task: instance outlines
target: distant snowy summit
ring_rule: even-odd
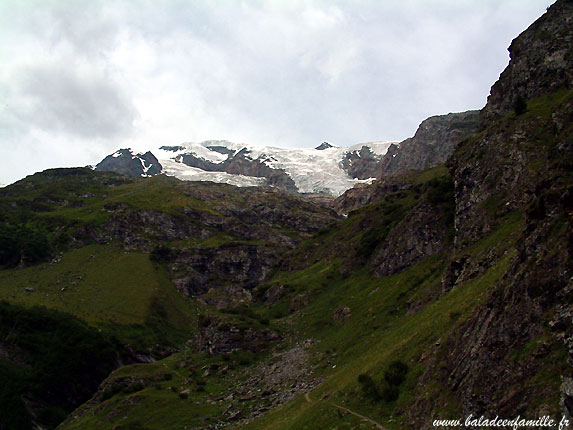
[[[337,196],[358,183],[371,182],[377,175],[377,170],[384,155],[393,142],[372,142],[360,144],[345,148],[336,147],[325,141],[315,149],[258,147],[221,140],[212,140],[201,142],[188,142],[174,146],[162,146],[154,150],[143,153],[137,153],[129,149],[121,149],[110,155],[95,166],[96,170],[114,171],[133,176],[151,176],[161,173],[184,180],[197,181],[210,181],[240,186],[253,186],[270,185],[288,192],[311,193],[321,193]]]
[[[305,149],[295,148],[258,147],[221,140],[213,140],[196,143],[190,142],[174,146],[165,146],[143,153],[136,153],[129,149],[122,149],[108,156],[96,166],[95,170],[108,170],[134,176],[152,176],[160,173],[191,181],[210,181],[240,186],[273,186],[291,193],[317,193],[338,196],[359,183],[371,183],[373,179],[409,171],[425,169],[445,162],[458,142],[477,131],[479,124],[479,110],[430,117],[421,123],[414,136],[401,142],[367,142],[348,147],[337,147],[326,141],[314,148]]]
[[[323,142],[323,143],[316,147],[315,149],[318,150],[322,150],[334,147],[328,142]]]
[[[153,176],[162,173],[162,166],[155,156],[151,152],[141,153],[134,153],[130,148],[125,149],[121,149],[106,157],[94,167],[95,170],[112,171],[130,176]]]

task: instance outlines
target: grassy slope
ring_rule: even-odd
[[[476,307],[486,300],[489,293],[509,267],[515,254],[516,242],[523,232],[524,217],[522,212],[510,212],[497,216],[497,202],[489,202],[496,222],[494,231],[479,242],[456,253],[453,258],[463,255],[482,256],[496,249],[495,255],[504,255],[481,276],[456,287],[452,292],[440,298],[442,273],[449,257],[441,254],[427,258],[406,271],[390,277],[376,278],[365,263],[378,244],[366,238],[366,231],[374,231],[380,239],[418,202],[426,190],[423,185],[446,174],[443,168],[411,174],[410,181],[421,188],[404,192],[359,210],[334,227],[324,230],[298,247],[288,258],[297,270],[285,268],[259,289],[260,298],[269,288],[283,285],[289,294],[268,308],[259,303],[254,305],[253,312],[271,317],[270,326],[281,328],[291,344],[309,338],[319,340],[311,348],[313,372],[325,382],[310,393],[308,398],[300,396],[278,409],[267,412],[263,417],[245,427],[249,429],[319,429],[372,427],[353,416],[339,411],[333,404],[342,405],[374,419],[390,429],[409,428],[402,413],[420,398],[427,398],[444,417],[456,417],[460,413],[457,399],[437,380],[420,387],[417,380],[427,365],[428,358],[455,328],[468,319]],[[63,425],[62,429],[76,428],[91,429],[110,427],[140,429],[181,429],[207,425],[224,418],[225,400],[218,399],[253,369],[237,362],[228,374],[203,376],[203,367],[211,364],[224,365],[222,357],[215,358],[182,352],[152,365],[133,365],[117,370],[106,383],[128,376],[144,379],[144,385],[117,391],[78,418]],[[406,363],[409,369],[396,401],[373,400],[362,389],[358,379],[359,374],[367,374],[380,385],[389,366],[395,359]],[[544,115],[547,106],[572,96],[570,91],[531,102],[526,116]],[[334,320],[333,312],[344,307],[350,308],[350,318],[343,324]],[[292,298],[304,298],[309,305],[291,314]],[[551,372],[544,370],[529,382],[542,384]],[[533,341],[519,353],[526,354],[535,350],[539,339]],[[355,267],[340,269],[356,258],[361,261]],[[161,269],[151,267],[148,271],[161,279]],[[184,399],[177,392],[190,388],[192,392]],[[35,293],[17,295],[22,300],[31,300]],[[140,254],[127,254],[126,259],[136,261]],[[169,378],[161,379],[167,371]],[[545,139],[541,130],[540,139]]]
[[[484,252],[493,244],[503,244],[507,251],[502,261],[479,278],[467,283],[441,299],[427,305],[417,313],[407,313],[409,301],[418,299],[437,287],[444,265],[441,256],[430,257],[407,271],[390,277],[373,278],[364,267],[348,277],[334,276],[335,267],[315,265],[303,270],[289,273],[293,285],[323,285],[306,308],[292,315],[276,320],[275,324],[290,328],[292,335],[291,342],[311,338],[319,340],[311,349],[313,374],[326,381],[309,394],[312,404],[302,395],[281,408],[269,412],[245,429],[318,429],[371,427],[354,416],[341,413],[332,404],[341,405],[372,418],[390,428],[404,428],[397,411],[412,402],[417,380],[425,365],[423,354],[471,314],[474,307],[486,299],[489,287],[503,275],[513,254],[512,247],[517,234],[522,228],[521,216],[515,213],[496,232],[475,246],[472,252]],[[199,371],[189,371],[189,366],[180,366],[186,353],[180,353],[152,365],[133,365],[117,370],[107,382],[129,375],[153,380],[140,391],[119,393],[104,401],[77,420],[67,423],[62,429],[95,429],[122,423],[127,428],[154,429],[182,429],[214,422],[223,418],[225,403],[217,401],[238,378],[245,377],[251,369],[237,365],[237,370],[223,377],[216,375],[201,378],[202,368],[211,363],[225,364],[224,359],[188,354],[188,360]],[[381,379],[387,366],[396,359],[406,362],[410,369],[396,402],[375,402],[364,396],[357,381],[358,374],[367,373],[377,380]],[[332,312],[340,306],[349,306],[352,315],[344,326],[332,321]],[[440,392],[440,385],[424,387],[423,395],[431,397]],[[443,405],[445,411],[456,411],[455,398]],[[182,399],[177,392],[188,388],[192,390],[188,398]],[[206,381],[205,392],[197,390],[197,379]],[[161,375],[166,372],[173,373],[171,380],[163,381]],[[283,273],[280,278],[284,280],[289,276]],[[125,406],[131,403],[138,403],[135,407]],[[393,421],[388,418],[394,414]]]
[[[495,233],[465,253],[484,253],[492,246],[500,246],[508,252],[503,261],[482,276],[437,301],[433,301],[441,290],[441,278],[446,262],[444,253],[429,257],[408,270],[393,276],[376,278],[367,264],[368,254],[362,255],[357,266],[341,275],[340,266],[360,248],[362,241],[361,230],[367,224],[383,237],[416,203],[425,200],[432,187],[423,185],[447,175],[443,168],[408,175],[408,180],[419,187],[395,195],[357,211],[334,227],[323,231],[304,243],[287,258],[304,265],[304,261],[320,261],[300,270],[282,270],[257,290],[260,297],[272,287],[284,286],[288,294],[269,307],[259,303],[252,307],[251,312],[269,317],[271,326],[288,335],[286,343],[291,344],[308,339],[319,340],[311,348],[311,366],[314,376],[326,381],[310,394],[311,404],[302,396],[280,408],[266,414],[247,428],[358,428],[361,419],[340,412],[330,404],[336,403],[386,423],[392,413],[411,402],[417,378],[425,365],[419,359],[427,349],[468,317],[474,307],[485,299],[489,286],[503,274],[511,257],[513,243],[522,226],[522,216],[518,213],[511,214]],[[108,399],[77,420],[61,428],[98,428],[105,423],[111,425],[121,422],[147,429],[182,428],[199,423],[198,416],[210,417],[209,422],[227,418],[219,408],[204,410],[207,404],[203,392],[194,392],[186,399],[181,399],[176,393],[194,384],[193,377],[175,374],[169,383],[159,388],[148,387],[137,393],[121,393]],[[410,368],[397,402],[385,403],[374,402],[364,397],[357,380],[358,374],[367,373],[377,381],[381,379],[387,366],[396,359],[406,362]],[[107,381],[112,380],[125,372],[140,376],[150,371],[154,378],[166,369],[177,369],[177,360],[182,360],[183,352],[149,368],[138,365],[121,369]],[[215,399],[231,388],[235,379],[250,372],[253,368],[245,368],[238,374],[222,377],[211,375],[206,378],[206,391]],[[310,305],[292,314],[289,309],[293,298],[305,296]],[[350,318],[343,324],[333,319],[333,312],[343,307],[350,308]],[[216,359],[197,355],[192,359],[199,368]],[[107,419],[112,410],[128,417],[120,421]],[[136,396],[138,404],[134,409],[124,406],[130,396]],[[456,409],[454,400],[448,407]],[[332,249],[337,247],[339,251],[333,254]]]
[[[428,305],[416,313],[408,314],[406,303],[439,283],[443,265],[439,256],[429,258],[401,274],[376,280],[362,275],[329,285],[328,291],[315,298],[312,305],[304,310],[298,322],[300,337],[317,337],[321,340],[314,348],[314,356],[318,358],[319,373],[329,379],[310,394],[313,404],[301,397],[280,409],[271,412],[246,429],[288,429],[353,428],[354,416],[341,417],[332,404],[342,405],[381,422],[389,428],[406,428],[408,424],[401,421],[399,411],[412,403],[414,393],[432,397],[441,391],[439,385],[425,387],[422,393],[416,392],[416,382],[425,365],[423,355],[437,342],[446,338],[453,328],[468,318],[475,307],[487,298],[488,290],[506,271],[513,253],[512,246],[521,227],[520,217],[514,217],[476,247],[475,252],[483,252],[492,242],[505,244],[507,253],[503,259],[479,278],[460,286],[443,298]],[[395,359],[407,363],[410,369],[396,402],[373,401],[364,395],[357,380],[360,373],[369,374],[376,381],[381,381],[385,370]],[[344,327],[337,326],[330,317],[335,308],[343,305],[350,307],[352,315]],[[455,398],[441,405],[445,411],[456,411]]]
[[[164,268],[151,262],[147,254],[132,252],[126,252],[112,245],[91,245],[65,253],[58,263],[46,263],[22,269],[12,269],[0,271],[0,299],[24,306],[41,305],[71,314],[93,325],[113,331],[123,341],[134,342],[133,335],[139,331],[143,333],[143,326],[150,324],[155,312],[163,313],[163,322],[172,327],[180,336],[189,336],[196,325],[196,305],[179,294],[172,285]],[[147,344],[156,339],[149,338]]]
[[[70,429],[103,428],[133,429],[146,428],[182,428],[186,425],[191,427],[212,421],[201,417],[215,417],[224,411],[223,407],[215,402],[208,402],[212,397],[209,393],[221,392],[221,381],[215,378],[204,378],[194,369],[181,366],[181,362],[194,362],[192,354],[179,353],[171,356],[157,363],[146,365],[140,364],[123,367],[112,374],[106,382],[111,388],[115,381],[120,381],[124,378],[134,378],[140,383],[135,387],[113,388],[103,397],[112,396],[108,399],[103,399],[97,410],[97,414],[88,413],[78,420],[72,420],[64,427]],[[190,394],[183,396],[179,395],[179,391],[184,389],[190,390]]]
[[[232,224],[234,219],[241,221],[232,211],[245,206],[245,202],[270,206],[275,204],[282,195],[257,189],[240,189],[222,184],[186,183],[167,177],[135,179],[105,172],[93,172],[87,169],[57,169],[36,174],[0,191],[0,249],[17,256],[0,261],[8,266],[0,271],[0,299],[19,306],[26,310],[39,306],[62,312],[53,316],[64,320],[72,315],[109,338],[110,334],[119,341],[116,345],[118,354],[126,354],[128,359],[134,359],[125,350],[158,356],[168,351],[165,347],[180,348],[197,334],[197,315],[206,313],[203,305],[180,294],[175,288],[164,265],[153,262],[147,252],[124,250],[123,244],[109,236],[109,227],[104,226],[113,216],[121,216],[128,211],[149,210],[169,215],[187,225],[196,226],[212,233],[209,238],[185,237],[178,241],[165,242],[149,237],[149,245],[162,244],[181,249],[211,247],[234,243],[267,244],[262,241],[250,241],[206,224],[199,224],[201,215],[207,214],[210,220],[224,217],[214,207],[220,207],[227,211],[226,220]],[[4,380],[20,380],[24,365],[16,358],[8,356],[18,364],[2,361],[0,370]],[[285,197],[285,201],[304,216],[315,209],[293,197]],[[239,315],[225,315],[212,311],[224,319],[236,320],[244,326],[262,325],[258,320]],[[252,362],[250,354],[237,354],[229,359],[239,367]],[[31,382],[17,392],[35,395],[35,376],[29,375]],[[13,323],[12,317],[3,319],[1,328],[9,333]],[[274,234],[284,228],[279,221],[265,227]],[[87,232],[95,232],[102,244],[84,245],[95,240]],[[140,234],[146,235],[146,225],[137,225]],[[34,241],[26,240],[27,233],[34,233]],[[298,238],[302,232],[292,230],[293,237]],[[42,424],[48,422],[40,417]],[[7,424],[3,418],[0,425]],[[24,417],[26,422],[32,417]]]
[[[51,254],[41,256],[44,260],[62,253],[56,260],[21,268],[7,268],[0,271],[0,299],[27,306],[40,305],[70,313],[89,323],[115,330],[114,326],[119,324],[128,335],[128,326],[143,325],[159,313],[165,313],[165,322],[177,329],[188,330],[196,326],[197,305],[188,301],[175,290],[165,269],[149,260],[149,255],[143,252],[125,252],[121,243],[113,240],[104,245],[90,245],[77,249],[69,248],[78,244],[69,238],[77,234],[85,243],[93,240],[84,236],[84,226],[95,232],[114,214],[121,214],[126,210],[150,210],[182,218],[182,222],[193,225],[198,224],[197,212],[206,212],[215,217],[221,216],[214,207],[232,203],[240,207],[247,200],[272,205],[275,200],[286,196],[233,187],[223,184],[184,183],[173,178],[161,176],[142,179],[134,179],[107,172],[93,172],[88,169],[57,169],[36,174],[0,191],[0,247],[4,245],[2,226],[10,226],[9,240],[21,233],[15,225],[38,233],[47,241],[40,243],[50,247]],[[176,249],[211,247],[234,243],[267,244],[262,241],[245,240],[232,234],[207,225],[200,225],[201,229],[211,234],[208,238],[186,237],[165,244]],[[281,230],[281,225],[267,227],[276,232]]]
[[[412,297],[432,290],[431,284],[437,282],[444,267],[438,257],[427,259],[404,273],[374,282],[367,276],[342,282],[338,289],[332,284],[299,315],[300,336],[319,336],[321,342],[316,345],[316,356],[332,357],[335,350],[337,368],[324,373],[331,373],[325,383],[309,394],[311,402],[301,396],[282,408],[272,411],[245,429],[303,429],[356,428],[355,417],[341,414],[332,404],[339,404],[375,419],[389,429],[411,428],[411,423],[401,416],[418,401],[425,400],[439,417],[448,418],[463,416],[454,394],[438,378],[419,386],[418,381],[433,351],[437,352],[438,367],[441,359],[439,347],[453,330],[469,318],[478,305],[483,304],[510,267],[515,255],[518,241],[523,239],[525,217],[521,211],[507,212],[498,209],[506,200],[495,201],[495,197],[483,203],[495,230],[479,242],[459,251],[453,257],[468,255],[479,258],[489,254],[502,255],[501,259],[478,278],[457,286],[453,291],[410,316],[404,310],[404,304]],[[529,101],[527,112],[519,117],[512,113],[500,121],[500,127],[528,127],[530,154],[539,156],[530,165],[530,175],[547,175],[547,167],[558,169],[567,162],[555,150],[557,141],[571,141],[571,127],[561,130],[557,136],[546,123],[559,106],[572,101],[573,91],[561,91]],[[565,373],[567,358],[566,349],[554,345],[554,337],[545,326],[541,334],[508,357],[514,364],[539,351],[539,371],[525,383],[533,390],[543,394],[530,407],[530,411],[543,404],[556,416],[560,415],[559,400],[560,375]],[[410,369],[396,402],[374,401],[365,394],[357,380],[360,373],[367,373],[376,381],[382,381],[385,371],[393,360],[400,360],[408,364]],[[342,305],[350,307],[353,316],[344,327],[337,327],[328,317],[328,312]],[[294,273],[291,281],[313,285],[320,276],[319,267],[312,267],[305,273]],[[544,150],[549,152],[552,164],[548,163]],[[366,428],[371,428],[371,424],[361,423]],[[550,345],[549,352],[542,350]]]
[[[88,169],[75,168],[50,170],[33,175],[0,191],[0,245],[5,248],[13,246],[23,248],[24,257],[32,249],[35,253],[39,247],[47,251],[38,258],[29,258],[31,264],[65,250],[75,242],[71,238],[89,242],[94,238],[86,237],[85,228],[96,232],[113,215],[126,210],[150,210],[181,218],[183,222],[194,224],[198,222],[183,213],[183,207],[188,211],[206,212],[217,217],[217,211],[212,208],[218,197],[223,202],[236,197],[236,188],[221,184],[184,183],[173,178],[162,176],[147,178],[130,178],[108,172],[94,172]],[[238,239],[227,234],[219,234],[208,239],[188,238],[180,245],[200,246],[207,240],[206,247]],[[42,242],[30,244],[21,234],[35,233]],[[0,248],[0,267],[2,263],[2,252]],[[194,195],[203,195],[201,200]],[[10,242],[23,242],[14,245]]]

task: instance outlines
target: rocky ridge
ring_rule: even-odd
[[[381,161],[376,178],[380,178],[398,173],[403,173],[409,170],[423,170],[445,162],[452,153],[456,144],[462,139],[474,133],[477,129],[479,111],[469,111],[465,112],[434,116],[423,121],[418,128],[414,136],[403,141],[396,145],[391,145]]]
[[[240,175],[259,178],[265,178],[267,184],[287,192],[293,193],[297,192],[297,188],[291,177],[282,170],[270,167],[262,160],[256,159],[254,160],[248,156],[249,151],[245,149],[236,152],[225,149],[215,148],[216,152],[221,152],[229,156],[223,162],[219,163],[210,162],[192,153],[184,153],[177,156],[175,160],[188,166],[198,168],[205,171],[212,172],[223,172],[235,175]]]
[[[94,170],[107,171],[111,171],[129,176],[153,176],[162,173],[162,165],[150,151],[143,153],[134,153],[129,149],[121,149],[106,157],[94,167]]]
[[[362,146],[361,148],[345,153],[342,159],[341,164],[342,168],[353,178],[360,179],[369,179],[377,176],[380,163],[383,157],[376,154],[367,146]]]
[[[396,269],[408,266],[405,249],[420,239],[418,251],[424,256],[432,254],[432,245],[439,252],[447,251],[449,262],[442,276],[443,296],[501,264],[508,264],[508,270],[498,284],[493,286],[488,300],[441,345],[422,358],[430,363],[419,383],[420,387],[438,380],[459,399],[464,414],[512,416],[523,414],[538,416],[549,413],[549,404],[536,404],[533,398],[540,393],[529,386],[543,371],[543,362],[556,363],[555,355],[567,350],[569,365],[573,365],[572,326],[569,317],[573,311],[564,301],[572,287],[573,262],[571,246],[572,228],[569,214],[573,164],[571,129],[573,121],[572,68],[573,1],[557,1],[547,13],[511,43],[511,62],[492,88],[488,103],[479,114],[481,132],[476,134],[478,123],[477,112],[468,113],[468,135],[458,128],[450,144],[452,154],[446,163],[454,182],[455,204],[453,249],[446,245],[444,232],[437,236],[427,236],[428,231],[437,234],[431,213],[418,206],[408,214],[407,229],[393,228],[388,239],[395,234],[400,240],[386,245],[374,263],[378,275],[389,275]],[[392,194],[411,190],[413,185],[399,175],[384,177],[371,185],[360,185],[346,192],[334,202],[334,206],[339,212],[351,214],[353,210],[378,202]],[[420,394],[408,415],[408,421],[418,428],[432,428],[432,410],[439,410],[438,404]],[[513,238],[480,254],[473,251],[481,241],[501,227],[513,232]],[[571,368],[562,367],[561,412],[566,418],[572,414]],[[399,167],[398,146],[392,145],[382,161],[383,173]],[[511,360],[534,342],[537,346],[533,353],[516,362]],[[526,109],[514,112],[518,95],[524,98]],[[430,129],[431,123],[422,125],[410,143]],[[555,396],[561,387],[554,383],[543,395]],[[515,250],[511,251],[511,240],[515,240]],[[440,354],[445,354],[445,361],[439,361]],[[416,219],[423,222],[416,227]]]
[[[272,186],[288,193],[319,194],[327,196],[337,196],[347,189],[358,183],[371,182],[376,175],[377,166],[391,142],[370,142],[343,148],[324,143],[313,149],[258,147],[224,141],[205,141],[198,143],[191,142],[175,146],[162,146],[152,152],[159,157],[162,171],[153,170],[153,174],[163,173],[183,180],[196,181],[210,181],[240,186]],[[129,175],[139,176],[143,173],[132,160],[140,159],[143,155],[134,153],[130,150],[121,150],[105,158],[95,169],[106,169]],[[126,163],[132,167],[127,168]]]
[[[565,299],[570,292],[573,263],[571,245],[572,229],[570,217],[563,215],[571,212],[571,189],[573,165],[573,143],[571,135],[573,104],[571,68],[564,65],[573,57],[571,38],[573,30],[573,2],[557,1],[543,16],[512,42],[510,64],[493,87],[488,103],[482,112],[484,131],[462,142],[447,163],[455,182],[456,211],[455,216],[455,249],[462,252],[492,232],[508,217],[523,216],[523,229],[518,231],[515,254],[510,256],[495,248],[482,255],[465,255],[453,261],[443,277],[446,288],[455,287],[454,279],[471,278],[509,257],[509,269],[499,283],[493,286],[488,301],[476,311],[472,318],[456,330],[445,344],[445,368],[439,371],[437,361],[422,379],[441,377],[448,388],[458,396],[465,412],[476,415],[492,413],[508,416],[523,413],[543,415],[549,405],[534,403],[535,392],[528,383],[543,370],[543,362],[565,348],[569,357],[569,365],[573,365],[573,351],[568,333],[573,332],[572,320],[559,316],[572,311]],[[423,428],[432,428],[427,419],[421,416],[433,406],[419,401],[411,419]],[[528,98],[526,113],[510,113],[517,93]],[[570,392],[562,391],[562,414],[571,416]],[[518,361],[509,360],[534,341],[534,352]],[[562,379],[567,382],[571,375],[571,368],[562,368]],[[555,396],[560,387],[553,385],[551,395]]]
[[[512,112],[518,97],[528,100],[563,89],[571,89],[573,78],[573,56],[571,47],[573,43],[572,24],[571,18],[573,7],[573,2],[569,0],[557,2],[548,8],[548,13],[538,19],[512,42],[508,49],[511,60],[509,65],[502,73],[498,81],[493,85],[486,105],[481,112],[481,118],[484,127],[492,121]]]

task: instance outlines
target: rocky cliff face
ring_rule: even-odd
[[[267,179],[267,184],[287,192],[293,193],[297,193],[297,188],[294,182],[283,170],[271,168],[258,159],[253,160],[247,156],[250,151],[244,150],[234,154],[227,150],[225,153],[228,157],[223,163],[213,163],[196,156],[191,153],[180,155],[177,160],[188,166],[199,168],[206,171],[217,172],[224,172],[232,174],[262,178]],[[222,147],[216,152],[220,152],[227,149]]]
[[[435,204],[424,202],[410,212],[409,216],[392,230],[380,250],[374,258],[372,265],[377,276],[390,276],[413,266],[424,258],[437,254],[447,249],[449,244],[447,239],[449,227],[448,216]]]
[[[186,182],[163,176],[139,179],[84,169],[56,169],[43,173],[39,173],[3,190],[0,203],[7,213],[18,217],[19,211],[27,211],[27,218],[36,219],[38,211],[46,215],[66,208],[95,215],[94,221],[68,223],[61,219],[56,219],[50,229],[65,235],[66,246],[81,247],[92,243],[107,244],[120,244],[128,251],[150,252],[153,258],[167,265],[174,283],[182,292],[190,296],[199,296],[214,288],[224,290],[229,286],[235,287],[227,296],[250,289],[263,279],[282,254],[313,233],[336,221],[338,217],[334,211],[306,200],[280,192],[275,188],[239,188],[221,184]],[[16,199],[27,192],[40,194],[31,204]],[[118,192],[122,196],[118,199],[113,196]]]
[[[485,303],[449,337],[444,346],[444,361],[435,363],[421,380],[440,379],[458,397],[464,413],[515,416],[519,414],[541,416],[552,411],[549,401],[535,401],[562,396],[562,415],[571,415],[571,393],[566,389],[572,370],[562,357],[568,357],[568,364],[573,366],[573,350],[570,336],[573,330],[569,297],[572,288],[573,262],[572,256],[571,191],[573,164],[573,143],[571,129],[573,122],[573,100],[571,67],[566,65],[572,58],[571,36],[573,17],[572,1],[558,1],[548,12],[515,40],[510,47],[513,59],[493,88],[482,117],[485,130],[461,143],[447,164],[455,181],[455,255],[444,275],[444,294],[456,286],[456,280],[473,278],[499,264],[508,264],[506,274],[493,286]],[[501,228],[511,232],[508,221],[513,218],[521,221],[514,224],[515,249],[511,252],[499,243],[480,252],[468,251],[488,235]],[[428,402],[419,400],[411,419],[422,428],[431,428],[431,422],[421,414],[428,414],[433,406]],[[564,382],[562,392],[555,377],[543,388],[535,385],[547,366],[560,373]],[[501,116],[512,111],[513,101],[519,93],[529,99],[526,113]]]
[[[375,178],[378,174],[380,162],[382,157],[372,152],[372,151],[368,146],[364,146],[358,150],[350,151],[345,154],[341,162],[342,168],[348,173],[350,177],[358,179],[364,179]]]
[[[173,281],[181,292],[190,296],[198,296],[208,293],[212,289],[218,290],[224,298],[214,305],[237,305],[227,297],[239,296],[259,283],[286,250],[292,249],[303,238],[335,221],[337,217],[333,211],[295,197],[289,196],[272,188],[239,188],[214,184],[187,184],[170,178],[171,186],[207,205],[212,210],[199,210],[186,207],[181,209],[181,214],[170,214],[155,210],[134,209],[127,206],[107,207],[113,214],[101,228],[91,231],[94,238],[100,242],[120,239],[127,248],[151,251],[160,244],[193,238],[197,245],[192,242],[168,248],[164,253]]]
[[[447,386],[460,397],[465,412],[510,414],[523,413],[542,415],[544,405],[538,405],[539,409],[532,409],[534,390],[527,390],[528,382],[543,370],[543,357],[553,356],[564,349],[573,358],[573,351],[565,333],[572,333],[571,319],[551,317],[572,309],[565,299],[571,288],[570,280],[573,273],[570,244],[566,238],[571,237],[571,223],[563,216],[571,210],[569,200],[572,162],[571,139],[561,132],[544,144],[540,142],[538,131],[555,129],[552,117],[573,115],[573,98],[569,95],[568,101],[554,105],[550,116],[541,120],[532,118],[516,119],[509,124],[497,123],[489,127],[482,137],[464,143],[455,154],[450,164],[456,181],[456,249],[461,250],[477,242],[510,216],[524,214],[524,227],[519,233],[515,256],[511,258],[508,272],[494,288],[486,304],[446,342]],[[454,278],[471,278],[499,263],[504,256],[493,248],[488,253],[471,257],[465,256],[452,262],[444,277],[444,288],[456,288]],[[518,355],[531,342],[536,342],[535,352],[509,364],[510,357]],[[556,396],[558,387],[547,388],[546,396]],[[558,321],[559,327],[544,335],[546,327],[556,327]],[[562,369],[562,376],[568,377],[571,369]],[[493,151],[490,144],[499,149]]]
[[[487,130],[463,143],[449,162],[449,166],[456,178],[457,210],[456,214],[457,242],[458,246],[481,237],[480,232],[489,232],[488,217],[484,217],[485,211],[493,206],[499,211],[522,209],[537,197],[539,187],[548,188],[539,182],[552,182],[552,177],[563,168],[556,160],[561,157],[567,159],[571,152],[568,126],[571,121],[570,105],[565,91],[573,87],[573,0],[557,1],[548,11],[517,38],[513,41],[509,49],[512,55],[510,63],[492,87],[488,102],[481,112]],[[558,91],[562,92],[533,104],[528,108],[537,111],[528,115],[512,117],[504,121],[495,122],[500,116],[513,111],[515,98],[520,94],[529,99]],[[542,163],[546,160],[550,161],[548,166],[536,168],[536,164]],[[551,110],[551,119],[546,118]]]
[[[331,205],[338,213],[347,214],[352,211],[368,204],[379,201],[387,195],[401,191],[410,189],[412,184],[399,175],[395,175],[382,178],[370,184],[361,184],[357,185],[353,188],[348,190],[334,201]]]
[[[123,174],[129,176],[153,176],[161,173],[162,166],[155,156],[151,152],[141,153],[135,153],[130,149],[121,149],[108,156],[95,166],[95,170],[106,171],[110,171]]]
[[[403,173],[411,169],[421,170],[429,168],[446,161],[453,151],[455,144],[465,137],[471,135],[476,131],[478,123],[478,111],[468,111],[460,113],[453,113],[431,117],[423,121],[413,137],[405,140],[397,145],[392,145],[384,156],[378,171],[377,177],[383,177],[398,173]]]
[[[380,180],[369,185],[365,184],[357,184],[335,200],[333,207],[341,213],[345,213],[370,203],[378,201],[386,195],[408,186],[408,181],[404,182],[398,175],[412,170],[424,170],[446,162],[454,150],[455,145],[465,138],[477,131],[479,114],[478,110],[434,116],[422,121],[415,135],[397,144],[390,145],[385,155],[381,157],[369,153],[368,148],[364,147],[360,152],[349,152],[341,163],[349,173],[359,178],[376,177]]]
[[[557,2],[548,9],[547,13],[537,20],[525,31],[514,40],[508,49],[511,57],[510,63],[493,86],[486,106],[481,113],[483,125],[512,111],[518,95],[527,100],[562,89],[571,89],[571,83],[573,79],[573,25],[572,18],[573,2],[568,0]]]
[[[409,138],[398,144],[391,144],[385,154],[381,157],[371,153],[365,146],[361,150],[347,153],[341,163],[349,174],[361,179],[376,176],[379,180],[370,185],[364,184],[358,184],[348,190],[335,200],[333,207],[341,213],[346,213],[359,207],[379,200],[388,194],[410,186],[398,176],[411,170],[424,170],[444,163],[452,153],[456,144],[466,137],[474,133],[478,127],[479,111],[469,111],[431,117],[423,121],[413,137]]]

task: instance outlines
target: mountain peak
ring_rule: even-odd
[[[333,148],[334,146],[328,142],[324,141],[326,142],[323,142],[318,146],[315,148],[313,149],[320,150],[324,150],[329,148]]]
[[[499,79],[492,87],[486,104],[481,113],[481,119],[484,125],[513,111],[517,99],[522,97],[525,101],[563,89],[571,89],[573,85],[573,46],[571,42],[573,38],[573,28],[571,21],[573,14],[573,0],[559,0],[548,8],[546,13],[533,23],[527,29],[514,39],[508,49],[511,59],[508,66],[501,74]]]
[[[94,170],[108,171],[112,171],[124,174],[130,176],[152,176],[162,173],[162,165],[154,155],[149,151],[142,153],[135,153],[129,148],[125,148],[119,150],[105,158],[95,166]]]

